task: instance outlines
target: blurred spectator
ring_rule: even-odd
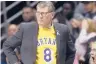
[[[65,2],[63,5],[63,15],[64,15],[66,19],[70,20],[73,16],[74,12],[73,14],[75,6],[74,2]]]
[[[10,24],[8,27],[8,37],[10,37],[16,33],[18,29],[18,26],[14,24]]]
[[[74,12],[73,14],[74,8],[75,6],[73,2],[64,2],[63,6],[63,10],[62,11],[57,13],[56,16],[57,20],[58,18],[59,23],[66,24],[66,22],[70,20],[73,16]]]
[[[84,8],[86,11],[85,16],[89,18],[93,18],[96,14],[96,6],[95,2],[91,1],[93,2],[81,2],[84,4]]]
[[[26,22],[30,22],[35,20],[35,9],[34,9],[30,6],[25,6],[22,10],[23,12],[22,17],[25,23]]]
[[[96,37],[94,38],[94,40],[92,39],[91,42],[89,43],[90,44],[90,49],[92,49],[90,50],[90,59],[89,59],[89,64],[96,64]],[[93,41],[92,40],[93,40]]]
[[[15,24],[9,24],[8,29],[8,38],[15,34],[18,30],[18,26]],[[20,56],[19,47],[18,47],[14,50],[16,53],[16,54],[20,60]],[[9,63],[8,58],[6,58],[7,64],[10,64],[10,61]]]
[[[14,34],[15,34],[16,31],[17,33],[17,28],[18,30],[17,25],[13,24],[10,24],[8,27],[8,37],[10,37]],[[5,52],[2,52],[1,57],[1,64],[7,64],[9,62],[6,62],[6,57],[4,53]],[[2,42],[2,44],[3,44],[3,43]]]
[[[79,36],[79,33],[81,29],[82,22],[84,20],[84,18],[78,14],[76,14],[75,17],[71,19],[71,22],[70,23],[72,24],[68,26],[70,30],[71,35],[72,34],[75,39],[75,41],[78,37]],[[70,26],[70,27],[69,26]]]
[[[80,64],[96,64],[96,49],[95,51],[96,47],[96,33],[91,33],[90,35],[91,39],[90,37],[86,43],[87,47],[86,51],[87,51],[85,55],[85,62],[83,61],[79,61]],[[89,37],[89,36],[88,35],[88,37]],[[91,37],[92,36],[94,37]],[[83,45],[84,45],[84,44],[83,43]]]
[[[55,17],[56,20],[57,18],[57,21],[55,21],[63,24],[66,24],[70,30],[71,34],[71,36],[74,43],[75,41],[75,39],[72,33],[72,29],[73,31],[71,23],[69,22],[70,20],[73,16],[73,12],[75,7],[74,2],[64,2],[63,7],[62,6],[63,10],[62,11],[57,13]]]
[[[85,19],[84,21],[83,19],[82,26],[79,36],[76,41],[75,48],[76,46],[76,55],[78,56],[78,60],[81,60],[79,61],[85,62],[86,59],[85,60],[85,56],[87,49],[88,44],[87,46],[88,42],[88,40],[91,39],[91,38],[96,36],[96,24],[90,19]],[[82,52],[81,50],[82,48]],[[87,62],[88,62],[88,61],[87,60]],[[87,63],[85,63],[85,64],[86,64]]]
[[[15,24],[9,24],[8,29],[8,37],[6,38],[10,37],[16,33],[18,29],[18,26]],[[7,59],[4,53],[2,53],[1,56],[2,59],[2,63],[0,64],[6,63],[7,60],[7,64],[10,64],[9,60],[8,62],[8,57]],[[16,47],[15,51],[17,56],[20,58],[20,55],[18,54],[20,54],[18,49]]]
[[[92,19],[96,14],[96,2],[94,1],[82,1],[84,2],[80,2],[77,6],[75,10],[74,16],[75,14],[79,14],[85,17],[90,18]]]
[[[84,5],[82,2],[79,2],[74,11],[74,17],[76,13],[77,14],[80,14],[82,17],[85,12]]]

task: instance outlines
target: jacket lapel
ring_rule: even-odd
[[[32,40],[33,49],[32,51],[33,55],[33,63],[35,63],[36,59],[37,47],[38,40],[37,42],[38,34],[38,24],[36,22],[33,26],[32,32],[33,36],[32,35],[33,39],[32,38],[33,42]]]
[[[57,49],[57,63],[59,58],[60,45],[60,33],[58,29],[60,28],[58,26],[55,22],[54,25],[56,37]]]

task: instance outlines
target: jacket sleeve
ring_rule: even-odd
[[[3,47],[4,52],[6,56],[7,56],[10,63],[13,64],[19,61],[17,57],[15,51],[14,53],[14,49],[18,46],[20,46],[22,42],[23,32],[22,23],[19,27],[18,32],[17,30],[16,34],[11,37],[10,37],[4,42]]]
[[[67,40],[66,44],[67,44],[66,56],[66,60],[65,64],[73,64],[73,63],[75,56],[75,47],[73,42],[68,28],[67,29],[67,34],[68,32]]]

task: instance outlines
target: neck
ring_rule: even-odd
[[[52,25],[52,23],[51,23],[47,25],[38,25],[44,28],[50,28]]]

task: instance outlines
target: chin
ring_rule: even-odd
[[[37,23],[40,25],[44,25],[44,23]]]

